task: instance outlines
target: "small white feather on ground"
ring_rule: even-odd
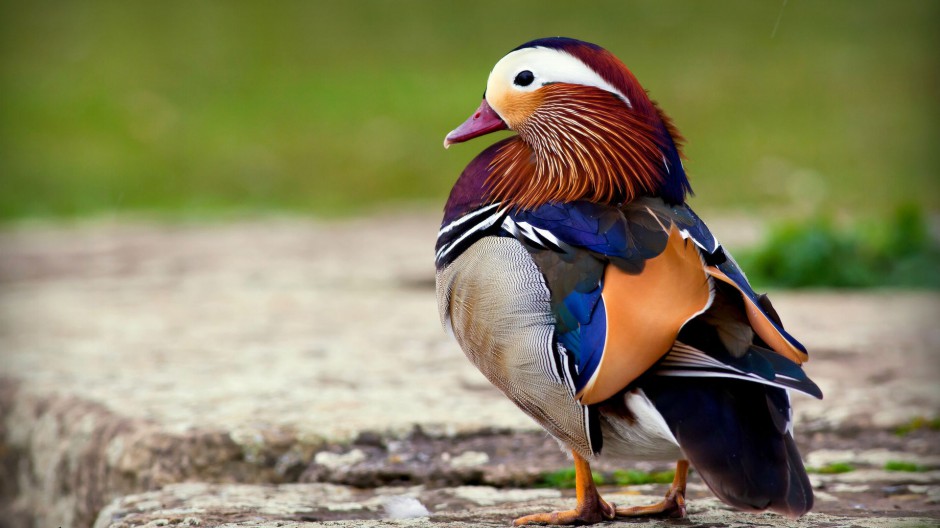
[[[406,496],[394,496],[387,499],[383,504],[387,519],[404,519],[426,517],[430,516],[430,512],[420,501],[415,498]]]

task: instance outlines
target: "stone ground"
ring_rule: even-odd
[[[522,513],[571,507],[573,491],[537,487],[543,473],[569,467],[558,446],[484,381],[440,328],[433,291],[432,247],[438,221],[434,215],[384,216],[341,222],[267,220],[219,225],[157,225],[96,222],[65,226],[24,226],[0,231],[0,527],[262,526],[300,528],[327,526],[501,526]],[[889,292],[772,292],[772,297],[790,330],[811,348],[808,370],[827,395],[823,401],[795,397],[798,441],[810,467],[847,461],[855,471],[812,475],[817,492],[817,509],[796,523],[771,514],[753,515],[730,511],[716,501],[693,474],[689,521],[621,521],[610,525],[665,524],[687,526],[935,526],[940,524],[940,432],[925,426],[899,436],[897,426],[940,415],[940,294]],[[608,499],[621,505],[656,501],[667,486],[645,485],[603,489]],[[712,226],[731,248],[753,241],[759,228],[730,219]],[[888,462],[912,462],[918,471],[889,471]],[[643,471],[669,468],[640,463]],[[620,468],[598,466],[603,474]]]

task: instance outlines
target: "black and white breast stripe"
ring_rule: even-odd
[[[435,260],[438,268],[442,268],[451,262],[468,247],[487,234],[491,234],[494,229],[499,229],[500,221],[507,213],[499,208],[499,203],[494,203],[483,207],[465,215],[442,227],[438,234]]]
[[[456,230],[467,223],[471,223],[475,219],[479,220],[479,218],[487,213],[491,213],[498,208],[499,203],[495,203],[480,208],[461,217],[442,227],[439,232],[438,239]]]
[[[495,202],[465,215],[442,227],[437,238],[436,264],[439,269],[451,262],[468,247],[485,235],[500,235],[513,237],[536,248],[562,252],[570,250],[570,246],[559,239],[549,231],[532,225],[525,221],[518,222],[511,217],[506,210],[499,208],[500,204]]]
[[[508,216],[503,219],[501,227],[505,232],[511,235],[519,240],[532,245],[540,249],[547,249],[558,252],[563,252],[570,249],[571,247],[557,238],[554,234],[547,230],[533,226],[527,222],[518,222]]]

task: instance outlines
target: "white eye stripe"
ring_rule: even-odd
[[[625,95],[577,58],[563,51],[541,47],[533,47],[514,51],[506,55],[494,67],[487,82],[487,93],[495,93],[505,91],[509,86],[513,89],[526,92],[533,91],[546,84],[555,83],[566,83],[597,87],[617,95],[626,103],[628,107],[632,107],[631,102]],[[526,86],[518,86],[514,81],[517,75],[526,70],[531,71],[535,80]]]

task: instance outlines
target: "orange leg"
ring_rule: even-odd
[[[616,517],[630,517],[651,516],[673,518],[682,518],[686,516],[686,509],[685,494],[689,462],[685,460],[678,460],[673,482],[667,492],[663,501],[653,505],[616,508]]]
[[[577,505],[573,510],[560,511],[529,515],[518,518],[513,521],[513,526],[519,526],[531,524],[567,525],[576,524],[592,524],[613,519],[615,507],[602,500],[594,483],[592,473],[588,462],[574,451]]]

